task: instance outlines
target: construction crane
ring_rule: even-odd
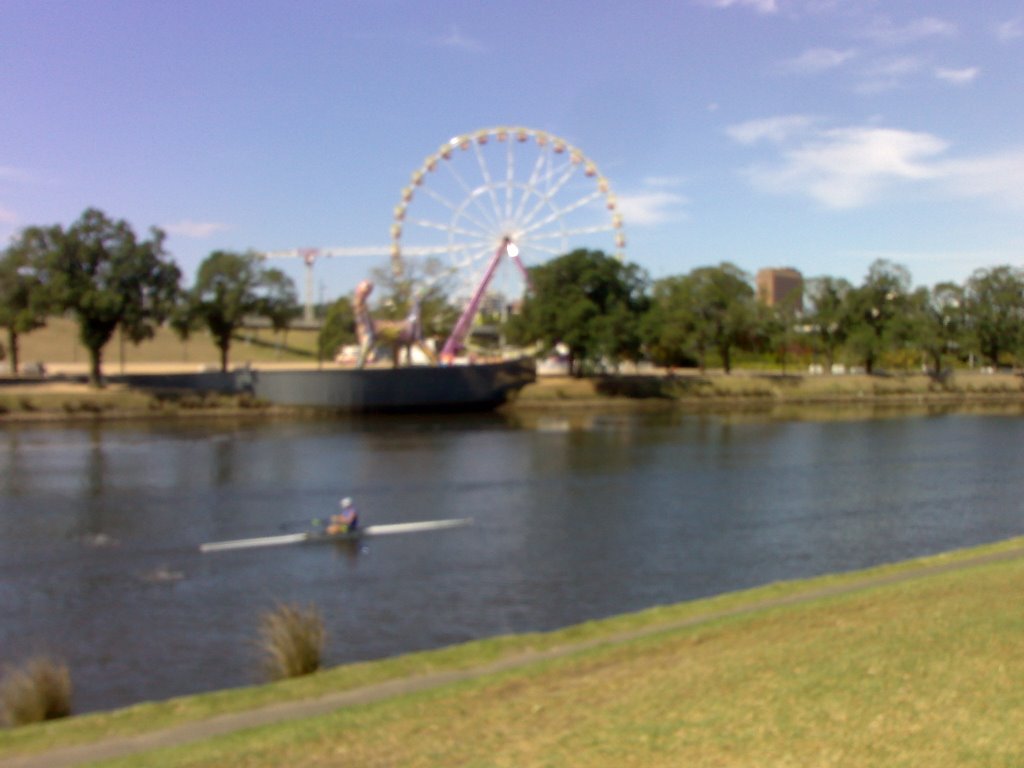
[[[314,264],[318,259],[337,257],[380,257],[393,255],[393,246],[371,246],[366,247],[297,248],[262,252],[261,257],[265,259],[283,259],[294,258],[301,259],[306,267],[304,310],[304,322],[311,325],[314,320],[313,308],[314,304]],[[415,256],[434,254],[436,249],[426,248],[403,249],[403,255]]]

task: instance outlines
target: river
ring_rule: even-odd
[[[40,651],[67,659],[74,679],[76,712],[258,682],[257,626],[260,614],[280,602],[316,605],[328,627],[327,664],[371,659],[501,634],[551,629],[590,619],[772,582],[850,570],[1024,534],[1024,414],[1012,412],[824,412],[824,418],[793,418],[766,411],[731,415],[670,412],[509,418],[494,415],[303,421],[209,421],[6,426],[0,435],[0,663],[14,663]],[[368,540],[359,546],[319,544],[200,555],[200,542],[282,533],[333,512],[341,495],[354,497],[365,525],[456,517],[474,518],[465,528]]]

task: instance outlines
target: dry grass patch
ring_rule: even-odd
[[[72,687],[69,668],[63,663],[41,655],[28,660],[22,667],[6,670],[0,688],[0,713],[7,725],[18,726],[66,717],[71,714]]]
[[[281,680],[310,674],[320,669],[326,637],[322,616],[314,606],[305,607],[286,604],[282,604],[263,614],[260,622],[259,645],[263,658],[263,670],[268,680]]]

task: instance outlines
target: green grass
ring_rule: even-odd
[[[119,373],[122,361],[128,367],[140,364],[166,363],[198,368],[202,366],[219,365],[219,351],[206,331],[198,331],[183,343],[170,328],[159,328],[154,338],[137,345],[127,342],[122,346],[117,335],[103,349],[104,371],[109,374]],[[275,333],[270,329],[244,329],[237,334],[230,350],[229,365],[240,365],[246,362],[315,362],[317,331],[294,328],[286,334]],[[68,365],[84,367],[88,362],[88,353],[78,340],[78,328],[73,320],[66,318],[50,318],[46,327],[19,337],[19,357],[22,364],[42,362],[50,369]],[[5,360],[0,363],[6,374],[9,362]]]
[[[124,765],[375,765],[527,765],[803,765],[1011,765],[1024,747],[1024,652],[1024,610],[1014,598],[1024,586],[1024,560],[1019,559],[944,573],[932,571],[913,581],[839,593],[843,586],[952,563],[977,553],[1021,549],[1024,539],[988,548],[799,583],[782,584],[575,626],[555,633],[500,638],[370,663],[351,665],[276,684],[183,698],[0,732],[0,757],[149,730],[441,670],[467,669],[529,651],[589,642],[563,658],[302,721],[269,727],[129,759]],[[810,594],[812,601],[767,607],[764,602]],[[643,637],[602,642],[618,633],[644,630]]]
[[[729,403],[823,403],[839,401],[851,402],[875,400],[902,403],[929,401],[961,402],[966,400],[995,399],[1019,399],[1024,393],[1024,379],[1014,374],[960,371],[941,384],[924,374],[906,374],[891,376],[846,375],[824,376],[767,374],[748,371],[736,371],[728,375],[718,372],[700,373],[688,370],[670,377],[625,375],[617,377],[578,379],[566,377],[542,377],[522,390],[515,401],[518,406],[550,406],[620,398],[671,399],[686,403],[716,402]]]

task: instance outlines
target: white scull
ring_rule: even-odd
[[[329,534],[322,532],[307,532],[205,543],[199,546],[201,552],[210,552],[324,541],[349,541],[369,537],[437,530],[461,526],[471,523],[470,518],[460,518],[404,523],[373,525],[342,534]]]

